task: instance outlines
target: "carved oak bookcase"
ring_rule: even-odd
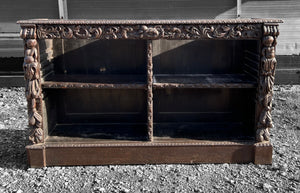
[[[278,25],[282,20],[266,19],[200,20],[59,20],[38,19],[18,21],[21,26],[21,36],[24,40],[25,56],[23,66],[25,75],[26,89],[25,93],[28,103],[28,113],[30,130],[29,139],[33,144],[26,147],[30,167],[39,167],[61,165],[141,164],[164,163],[241,163],[272,164],[272,148],[269,131],[273,127],[271,115],[274,76],[276,64],[275,53],[276,40],[279,34]]]

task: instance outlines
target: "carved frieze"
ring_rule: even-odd
[[[39,143],[43,142],[42,116],[41,113],[41,104],[42,92],[41,88],[40,69],[39,56],[38,43],[36,39],[26,39],[25,42],[24,62],[23,64],[25,83],[25,94],[28,104],[28,109],[29,125],[31,129],[29,139],[34,143]],[[28,37],[28,35],[25,36]]]
[[[272,105],[273,87],[274,83],[275,69],[277,62],[275,56],[276,37],[279,35],[278,26],[274,25],[267,25],[263,27],[264,38],[263,36],[262,41],[262,45],[261,58],[259,79],[258,92],[258,98],[257,96],[258,104],[258,110],[257,131],[256,138],[258,142],[269,141],[270,136],[269,131],[273,126],[271,114]]]
[[[38,37],[43,39],[48,38],[53,39],[57,38],[70,39],[138,39],[259,39],[261,36],[261,24],[205,24],[201,25],[197,24],[166,25],[162,24],[160,25],[143,25],[37,25],[37,33]]]

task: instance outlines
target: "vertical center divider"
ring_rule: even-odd
[[[149,141],[153,141],[153,64],[152,57],[153,53],[152,48],[152,40],[147,40],[147,127],[148,139]]]

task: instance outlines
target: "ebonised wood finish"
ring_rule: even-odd
[[[272,156],[272,147],[269,141],[269,129],[273,127],[271,115],[271,104],[276,63],[275,54],[276,39],[279,35],[278,26],[281,20],[260,19],[201,20],[44,20],[26,20],[17,22],[21,25],[21,36],[25,42],[25,57],[23,66],[25,73],[29,120],[31,129],[30,140],[35,144],[27,147],[31,167],[39,167],[49,165],[61,165],[131,163],[195,163],[220,162],[243,163],[252,161],[258,164],[270,164]],[[50,40],[55,58],[47,60],[40,60],[39,44],[46,40]],[[64,155],[78,155],[85,147],[89,149],[85,156],[101,155],[104,151],[108,158],[96,158],[91,163],[79,155],[77,161],[70,162]],[[184,157],[174,155],[167,150],[180,151],[179,146],[189,150],[190,156]],[[157,148],[166,154],[153,159],[147,158],[146,153],[153,153]],[[129,157],[120,159],[122,152],[115,152],[114,146],[123,148]],[[58,161],[51,153],[55,148],[62,156]],[[208,146],[216,150],[217,154],[204,153]],[[183,40],[182,44],[172,47],[172,40]],[[133,153],[141,153],[146,159],[136,159]],[[243,150],[247,152],[235,156],[234,152]],[[204,155],[197,157],[199,149]],[[42,50],[43,55],[51,52]],[[248,153],[249,159],[242,159]],[[109,140],[114,141],[110,146]],[[170,155],[172,159],[166,160]],[[192,160],[195,155],[197,160]]]

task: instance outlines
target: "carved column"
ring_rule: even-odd
[[[149,141],[153,141],[153,70],[152,51],[152,42],[153,41],[149,40],[147,42],[147,119],[148,135],[148,139]]]
[[[44,140],[44,134],[42,126],[42,96],[41,81],[40,72],[41,64],[40,66],[39,46],[36,37],[36,29],[35,25],[23,25],[20,35],[24,40],[24,61],[23,65],[25,82],[25,94],[28,104],[28,114],[30,130],[29,140],[34,144],[38,143],[42,143]]]
[[[275,72],[275,68],[277,64],[275,57],[275,53],[276,39],[279,34],[278,25],[272,24],[265,24],[263,27],[263,32],[261,52],[261,57],[259,69],[259,79],[257,99],[257,103],[256,107],[257,111],[256,115],[256,139],[258,142],[269,141],[270,137],[269,131],[273,126],[271,114],[272,103],[273,89]]]

